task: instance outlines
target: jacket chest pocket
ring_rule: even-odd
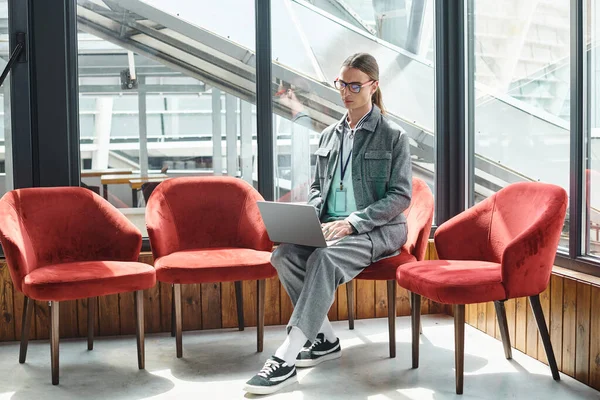
[[[332,149],[326,148],[319,148],[315,151],[316,159],[316,164],[317,164],[321,180],[324,180],[327,174],[329,157]]]
[[[371,181],[386,181],[390,179],[392,155],[391,151],[367,151],[364,156],[367,179]]]

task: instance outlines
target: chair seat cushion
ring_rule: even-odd
[[[417,261],[413,255],[403,250],[400,254],[377,261],[366,268],[356,277],[356,279],[379,280],[392,280],[396,278],[396,272],[399,265]]]
[[[436,261],[424,261],[411,263],[400,266],[397,271],[397,282],[401,287],[440,303],[451,304],[469,304],[506,299],[506,293],[501,278],[501,264],[491,262],[475,261],[434,260]]]
[[[182,284],[266,279],[276,275],[276,271],[270,263],[271,252],[242,248],[210,248],[180,251],[158,258],[155,262],[155,266],[158,280],[164,282]]]
[[[46,301],[64,301],[147,289],[153,287],[156,282],[155,269],[150,265],[137,262],[107,261],[85,261],[50,265],[35,269],[24,278],[22,287],[24,294],[35,300]]]

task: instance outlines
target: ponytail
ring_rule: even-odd
[[[376,90],[373,94],[371,98],[373,104],[374,104],[379,108],[380,108],[382,114],[386,114],[386,111],[383,104],[382,96],[382,92],[379,86]]]

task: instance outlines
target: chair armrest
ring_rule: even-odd
[[[146,212],[146,224],[151,245],[152,252],[155,259],[172,253],[176,251],[180,248],[180,241],[173,214],[166,198],[161,191],[155,191],[147,203]]]
[[[554,207],[550,207],[530,226],[511,241],[504,250],[502,257],[502,281],[507,294],[507,298],[524,297],[538,294],[545,290],[549,283],[566,212],[567,200],[564,204]]]
[[[248,190],[240,216],[237,234],[237,243],[242,247],[262,251],[271,251],[274,243],[270,241],[265,225],[257,205],[257,201],[265,200],[256,190]]]
[[[12,204],[4,199],[0,201],[0,239],[11,277],[12,282],[17,290],[22,292],[22,284],[23,278],[37,267],[38,260],[32,243],[25,227],[21,222],[15,209]]]
[[[447,221],[438,227],[434,235],[434,239],[437,252],[440,259],[471,260],[482,260],[499,262],[499,260],[489,260],[489,233],[493,211],[495,198],[490,197]]]

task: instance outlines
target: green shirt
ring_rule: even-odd
[[[354,194],[352,178],[352,162],[350,161],[344,176],[344,184],[343,186],[346,192],[346,212],[335,212],[335,200],[336,190],[339,190],[341,178],[341,173],[339,165],[343,160],[338,159],[338,166],[336,169],[333,177],[331,189],[328,194],[326,202],[326,214],[324,218],[324,222],[329,222],[335,220],[343,219],[348,216],[353,212],[357,211],[357,208]]]

